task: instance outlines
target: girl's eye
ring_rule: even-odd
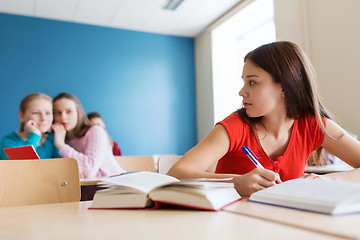
[[[73,112],[70,110],[67,111],[68,115],[69,114]]]
[[[256,82],[252,80],[250,80],[249,83],[250,86],[254,85]]]
[[[34,115],[41,114],[39,112],[35,112],[31,113]]]

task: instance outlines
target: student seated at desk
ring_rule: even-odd
[[[74,158],[78,161],[80,177],[84,178],[103,177],[119,174],[123,172],[112,153],[112,145],[104,128],[97,125],[91,125],[84,111],[80,102],[75,96],[68,93],[61,93],[53,99],[54,117],[55,122],[52,128],[54,132],[54,142],[59,150],[59,154],[63,157],[69,157]]]
[[[90,112],[92,113],[88,113],[87,116],[91,123],[91,124],[96,125],[102,126],[106,131],[106,126],[100,114],[96,112]],[[112,142],[112,150],[114,155],[116,156],[120,156],[122,155],[121,150],[118,144],[114,141],[113,141],[108,132],[107,132],[109,140]]]
[[[55,147],[54,142],[53,134],[48,132],[52,124],[53,119],[52,100],[48,95],[40,93],[29,94],[21,100],[18,116],[20,121],[20,127],[18,132],[13,132],[3,137],[0,144],[0,159],[5,160],[9,160],[2,148],[18,147],[28,145],[32,145],[41,159],[56,158],[62,157],[58,153],[58,149]]]
[[[329,112],[325,109],[320,101],[315,85],[315,80],[310,61],[305,54],[296,44],[286,41],[280,41],[261,46],[250,52],[245,56],[242,77],[245,84],[238,94],[243,98],[243,107],[215,125],[210,134],[196,146],[185,154],[167,173],[180,179],[201,177],[220,178],[232,177],[236,190],[243,196],[248,196],[257,191],[280,182],[301,177],[339,180],[360,181],[360,170],[356,169],[346,172],[328,174],[324,175],[304,174],[304,170],[311,152],[317,149],[318,153],[323,148],[332,153],[355,168],[360,168],[360,143],[349,135],[330,118]],[[244,146],[249,147],[263,167],[256,167],[242,150]],[[207,173],[206,170],[218,160],[215,173]],[[314,161],[321,165],[321,155],[317,154]]]

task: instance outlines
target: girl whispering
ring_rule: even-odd
[[[119,174],[125,171],[121,169],[112,153],[112,145],[104,128],[97,125],[91,125],[85,113],[79,100],[74,95],[67,93],[61,93],[53,99],[54,117],[55,122],[52,127],[54,134],[54,143],[59,150],[59,154],[63,157],[75,158],[77,161],[79,166],[80,178],[104,177]]]

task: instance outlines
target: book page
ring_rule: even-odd
[[[334,208],[341,203],[345,203],[350,200],[355,202],[360,200],[360,184],[353,182],[346,182],[327,180],[294,179],[259,191],[252,194],[249,199],[250,201],[254,201],[266,203],[303,209],[314,211],[317,211],[331,213]],[[359,210],[354,204],[354,210]]]
[[[223,182],[212,182],[196,181],[196,179],[194,180],[181,180],[181,181],[163,185],[159,186],[160,187],[168,187],[172,186],[177,187],[175,186],[182,187],[189,187],[205,189],[216,188],[233,188],[234,186],[234,184],[233,183]]]
[[[140,172],[128,173],[117,176],[111,177],[105,179],[100,183],[105,183],[106,185],[110,185],[114,187],[119,186],[134,188],[145,193],[149,193],[150,191],[158,186],[165,184],[174,182],[178,182],[179,180],[173,177],[167,175],[149,172]]]
[[[231,177],[229,178],[198,178],[184,179],[181,181],[188,181],[205,182],[225,182],[233,180],[233,178]]]

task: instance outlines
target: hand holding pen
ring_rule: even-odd
[[[258,160],[257,156],[251,151],[251,149],[246,146],[243,146],[242,149],[244,152],[248,157],[255,165],[256,167],[260,168],[264,168],[260,163]],[[278,173],[276,173],[278,177],[277,181],[278,183],[282,182]]]

